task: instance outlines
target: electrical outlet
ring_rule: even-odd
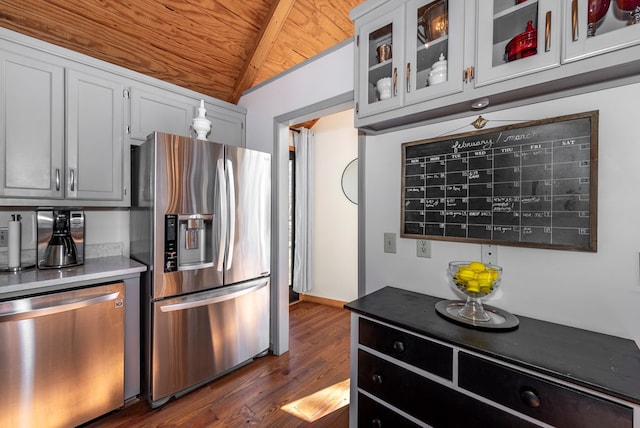
[[[396,253],[396,234],[394,233],[384,233],[384,252],[387,253]]]
[[[0,248],[4,247],[8,247],[8,227],[0,227]]]
[[[497,256],[497,246],[488,244],[481,244],[481,261],[486,265],[498,265]]]
[[[418,240],[417,241],[417,257],[431,258],[431,241],[429,240],[420,239]]]

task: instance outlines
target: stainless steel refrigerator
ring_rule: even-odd
[[[130,256],[150,267],[143,279],[145,289],[142,307],[143,325],[143,392],[152,407],[162,405],[172,397],[181,395],[267,352],[269,347],[271,183],[271,154],[206,141],[153,132],[142,145],[132,149],[132,200],[130,224]]]

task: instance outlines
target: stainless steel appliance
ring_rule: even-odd
[[[76,426],[100,416],[124,405],[124,282],[104,285],[0,302],[0,388],[0,427],[67,427]]]
[[[130,227],[131,257],[148,265],[150,269],[143,276],[146,297],[143,306],[145,325],[143,384],[144,393],[152,408],[161,405],[174,396],[179,396],[267,351],[269,347],[270,259],[270,202],[271,160],[269,154],[221,144],[154,132],[142,146],[132,148],[132,202]]]
[[[41,269],[54,269],[82,265],[84,261],[84,232],[85,228],[84,211],[75,209],[38,209],[37,214],[38,254],[37,266]]]

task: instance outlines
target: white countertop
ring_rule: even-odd
[[[83,285],[87,283],[115,279],[137,274],[147,270],[147,266],[131,259],[120,256],[86,259],[83,265],[62,269],[52,269],[42,270],[35,268],[28,269],[17,273],[7,272],[0,272],[0,299],[13,296],[20,293],[29,294],[40,290],[45,291],[64,288],[64,286]]]

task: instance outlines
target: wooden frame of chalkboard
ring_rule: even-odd
[[[597,217],[598,111],[587,112],[455,135],[411,142],[402,144],[401,236],[407,238],[453,241],[580,251],[597,251]]]

